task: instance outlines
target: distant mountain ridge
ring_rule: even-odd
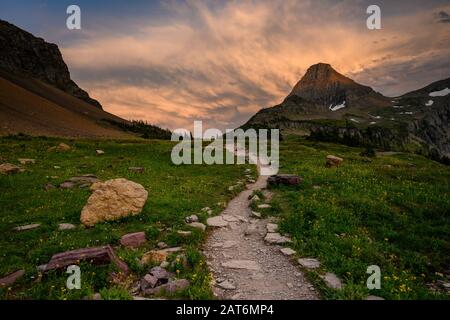
[[[450,78],[435,82],[421,89],[410,92],[396,98],[388,98],[368,87],[357,83],[334,70],[329,64],[319,63],[310,67],[281,104],[260,110],[242,128],[278,128],[285,133],[308,135],[313,139],[338,142],[353,145],[371,146],[392,150],[402,150],[420,153],[446,163],[450,158]]]

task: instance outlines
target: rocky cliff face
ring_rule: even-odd
[[[103,109],[99,102],[89,97],[88,93],[81,89],[75,82],[71,80],[69,71],[67,66],[63,60],[61,53],[57,45],[45,42],[42,38],[38,38],[27,32],[5,21],[0,20],[0,70],[13,75],[27,77],[31,77],[47,83],[98,108]]]

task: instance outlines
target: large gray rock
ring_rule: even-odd
[[[88,200],[81,213],[81,222],[86,226],[90,227],[99,222],[116,220],[125,217],[139,214],[142,210],[148,197],[148,193],[142,185],[122,178],[94,183],[91,187],[93,193]]]

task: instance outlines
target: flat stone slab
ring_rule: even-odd
[[[145,232],[137,232],[133,233],[130,233],[122,236],[120,240],[120,244],[125,247],[137,248],[138,247],[142,245],[146,242],[146,239]]]
[[[280,233],[267,233],[266,237],[263,239],[267,242],[271,244],[282,244],[287,243],[292,241],[288,238],[279,234]]]
[[[248,260],[231,260],[226,262],[222,263],[222,266],[227,268],[236,269],[254,270],[256,271],[261,269],[259,265],[256,261]]]
[[[222,216],[215,216],[217,217],[212,217],[207,219],[207,225],[213,227],[224,227],[228,226],[228,222],[224,220]]]
[[[281,185],[279,184],[286,185],[299,185],[302,181],[302,180],[298,175],[288,174],[276,174],[278,175],[273,175],[269,177],[267,181],[269,185]]]
[[[261,218],[261,213],[253,211],[252,211],[251,215],[254,217],[259,218]]]
[[[267,228],[267,232],[270,233],[276,233],[278,229],[278,225],[273,223],[268,223],[266,227]]]
[[[129,270],[127,264],[118,258],[115,254],[112,247],[108,246],[86,248],[69,251],[56,254],[52,256],[49,262],[45,267],[43,271],[56,270],[65,268],[70,265],[76,265],[80,263],[80,261],[85,261],[90,262],[94,264],[108,264],[112,262],[125,274],[128,274]]]
[[[216,286],[222,289],[227,290],[234,290],[236,289],[235,285],[234,285],[228,280],[226,280],[216,284]]]
[[[283,255],[287,256],[291,256],[295,254],[296,252],[296,251],[290,248],[283,248],[279,250],[281,251]]]
[[[196,229],[198,229],[202,231],[205,231],[206,229],[206,225],[202,224],[204,223],[197,222],[193,222],[188,224],[187,225]]]
[[[223,219],[224,220],[228,222],[236,222],[240,220],[236,217],[232,215],[221,215],[221,216]]]
[[[341,289],[342,287],[342,283],[340,279],[333,273],[327,273],[324,275],[319,276],[324,280],[325,284],[330,288],[335,289]]]
[[[268,204],[262,204],[257,206],[259,207],[257,208],[262,209],[267,209],[272,207]]]
[[[64,230],[68,230],[75,229],[76,227],[75,225],[68,223],[62,223],[58,225],[58,229],[62,231]]]
[[[41,224],[28,224],[30,225],[19,226],[14,228],[15,231],[25,231],[35,229],[39,227],[40,227]]]
[[[23,276],[24,276],[25,272],[24,270],[18,270],[2,278],[0,278],[0,287],[10,286],[10,285],[14,284],[17,280]]]
[[[298,263],[303,267],[309,269],[316,269],[320,267],[320,261],[316,260],[318,259],[310,258],[300,258],[299,260],[298,258]]]

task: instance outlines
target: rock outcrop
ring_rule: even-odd
[[[94,107],[103,109],[99,102],[93,99],[72,80],[67,66],[63,60],[62,55],[57,45],[45,41],[41,38],[36,37],[29,33],[5,21],[0,20],[0,60],[0,70],[4,71],[11,74],[34,78],[56,87],[65,92],[88,103]]]
[[[122,178],[100,182],[96,182],[91,187],[92,193],[81,213],[81,222],[86,226],[91,227],[99,222],[117,220],[127,216],[139,214],[144,206],[148,196],[148,193],[142,185]]]

